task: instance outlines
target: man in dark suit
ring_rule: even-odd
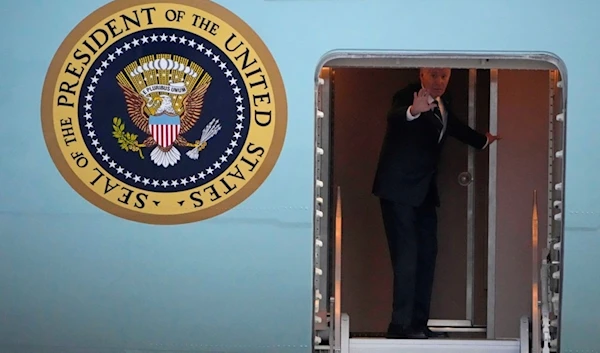
[[[393,311],[387,334],[387,338],[425,338],[442,336],[431,331],[427,326],[437,252],[437,217],[436,208],[440,205],[436,182],[437,169],[441,150],[448,135],[481,151],[498,138],[488,133],[484,135],[473,130],[454,116],[444,95],[451,72],[448,68],[420,69],[420,84],[412,84],[394,94],[392,106],[387,115],[387,129],[381,151],[373,187],[373,194],[380,198],[381,211],[393,268]]]

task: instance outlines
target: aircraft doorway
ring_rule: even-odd
[[[343,213],[341,228],[343,235],[339,255],[342,265],[338,280],[340,296],[339,310],[351,318],[350,337],[373,336],[384,333],[390,320],[392,296],[392,272],[378,198],[370,193],[386,126],[386,116],[393,94],[410,83],[419,82],[418,67],[453,67],[447,90],[455,115],[480,132],[490,131],[503,139],[484,151],[476,151],[452,138],[447,139],[440,162],[438,180],[441,206],[438,210],[438,253],[431,307],[430,325],[455,337],[519,338],[520,317],[532,314],[532,260],[541,263],[544,249],[558,243],[562,229],[560,219],[563,173],[563,105],[559,71],[546,62],[539,67],[531,63],[487,63],[475,65],[453,62],[411,60],[414,65],[398,67],[390,60],[386,65],[354,65],[348,59],[336,65],[327,65],[320,73],[322,87],[316,95],[319,112],[317,140],[322,142],[317,150],[317,199],[322,218],[316,230],[325,251],[316,251],[317,261],[323,271],[315,283],[322,303],[317,308],[321,315],[332,308],[323,297],[331,297],[336,290],[335,257],[335,189],[340,188]],[[536,189],[540,233],[536,259],[532,251],[532,193]]]
[[[332,184],[340,187],[343,193],[344,219],[344,241],[342,245],[342,291],[342,310],[353,318],[353,333],[385,332],[389,319],[391,304],[391,272],[389,256],[378,199],[371,194],[371,188],[386,125],[385,117],[395,91],[419,79],[419,69],[378,69],[340,68],[332,71],[334,80],[333,117],[333,140]],[[487,183],[469,182],[470,176],[477,174],[477,180],[487,180],[487,152],[478,153],[454,139],[448,139],[444,147],[438,178],[441,206],[438,210],[438,254],[431,308],[432,318],[437,325],[467,328],[475,332],[486,326],[486,287]],[[446,92],[451,96],[454,109],[458,116],[467,118],[469,114],[469,70],[454,69]],[[489,70],[480,70],[478,84],[480,101],[489,103]],[[473,113],[478,129],[484,132],[488,129],[488,104],[478,104],[479,114]],[[478,88],[472,78],[472,91]]]

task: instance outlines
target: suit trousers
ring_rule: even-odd
[[[431,296],[437,256],[437,222],[436,203],[428,196],[422,205],[415,207],[380,198],[380,203],[393,271],[393,308],[391,323],[406,328],[412,327],[417,329],[426,327],[429,317]]]

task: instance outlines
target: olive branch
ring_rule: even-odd
[[[113,135],[117,140],[120,145],[121,149],[128,151],[138,152],[141,159],[145,159],[140,148],[146,146],[137,142],[138,135],[129,132],[125,132],[125,124],[117,117],[113,117]]]

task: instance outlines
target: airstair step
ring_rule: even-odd
[[[520,344],[518,340],[508,340],[464,339],[437,339],[415,340],[404,340],[371,338],[353,338],[349,340],[349,353],[433,353],[520,353]]]

